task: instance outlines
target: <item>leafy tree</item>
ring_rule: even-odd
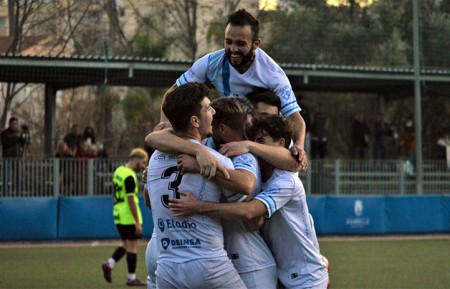
[[[322,55],[324,43],[326,36],[327,23],[324,23],[322,15],[325,11],[293,4],[291,13],[286,13],[286,11],[278,11],[265,15],[264,28],[263,34],[267,35],[267,40],[263,36],[262,48],[268,52],[277,62],[304,63],[319,63]]]
[[[138,30],[132,39],[131,42],[134,51],[134,55],[139,56],[146,57],[150,57],[161,58],[165,56],[167,48],[164,41],[160,41],[159,37],[156,32],[147,25],[141,25]],[[156,21],[150,16],[146,16],[144,22],[147,23],[152,23]],[[151,25],[156,25],[155,23]]]
[[[154,9],[150,10],[150,15],[142,14],[138,7],[130,0],[128,0],[129,5],[133,8],[134,12],[144,25],[158,35],[160,40],[167,46],[172,46],[184,55],[187,59],[195,60],[198,47],[197,32],[199,25],[198,20],[199,4],[197,0],[179,0],[163,1],[159,3],[153,2]]]
[[[430,17],[421,17],[426,21],[422,21],[421,46],[423,50],[422,55],[423,59],[422,60],[423,65],[429,67],[443,67],[450,68],[450,59],[449,55],[450,47],[450,13],[444,13],[440,11],[433,11],[428,14]]]
[[[154,101],[154,99],[149,95],[148,90],[136,88],[130,91],[121,103],[121,110],[124,116],[125,122],[125,127],[119,139],[117,140],[119,144],[118,149],[121,149],[125,151],[132,146],[143,146],[143,140],[147,133],[149,133],[159,120],[159,113],[158,115],[154,113],[159,103]]]

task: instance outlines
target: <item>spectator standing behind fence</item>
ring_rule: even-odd
[[[393,152],[395,149],[395,141],[393,131],[390,123],[386,119],[385,115],[381,113],[374,125],[373,131],[374,139],[374,153],[376,159],[388,159],[393,157]]]
[[[72,127],[70,132],[64,136],[64,141],[68,146],[73,156],[74,155],[75,155],[79,145],[81,138],[80,130],[78,125],[76,124],[75,123]]]
[[[142,238],[143,233],[142,226],[142,217],[139,205],[138,195],[139,191],[139,183],[135,172],[142,172],[146,166],[148,161],[148,156],[144,149],[138,148],[134,148],[130,154],[129,161],[115,170],[113,179],[115,191],[114,196],[114,207],[113,212],[114,218],[114,222],[122,240],[122,244],[118,246],[109,259],[102,264],[103,275],[106,281],[110,283],[112,282],[111,272],[115,265],[126,255],[128,274],[127,286],[146,286],[146,283],[142,282],[136,278],[138,239]]]
[[[69,191],[70,185],[69,172],[68,167],[69,169],[68,163],[64,160],[70,159],[74,157],[70,150],[68,146],[65,142],[60,142],[57,147],[57,149],[55,153],[55,158],[56,158],[60,159],[59,168],[59,173],[60,189],[59,193],[61,194],[65,194]]]
[[[311,123],[311,154],[312,158],[317,158],[321,159],[325,158],[327,151],[327,132],[328,120],[326,114],[325,114],[323,105],[319,105],[316,111],[313,115]]]
[[[445,133],[442,137],[437,140],[437,144],[444,147],[445,151],[444,155],[445,155],[446,160],[447,164],[447,168],[450,169],[450,135],[449,133]]]
[[[96,157],[96,153],[90,147],[87,139],[82,138],[79,143],[79,145],[75,155],[78,158],[85,159],[94,158]]]
[[[30,144],[30,138],[28,126],[24,125],[20,128],[18,119],[12,116],[9,121],[9,127],[1,132],[1,140],[3,152],[3,158],[20,158],[23,156],[26,146]]]
[[[353,122],[352,127],[352,131],[351,135],[352,139],[352,144],[351,151],[353,159],[365,159],[367,156],[367,151],[369,143],[370,134],[371,132],[369,127],[365,121],[363,113],[357,113]]]
[[[407,160],[405,167],[406,172],[411,175],[413,174],[416,160],[415,151],[416,144],[415,140],[414,123],[412,117],[411,117],[407,119],[405,123],[404,128],[402,135],[402,145],[404,153],[406,154]]]
[[[83,138],[79,143],[78,149],[76,151],[75,157],[79,159],[77,163],[75,164],[79,166],[75,169],[78,173],[74,176],[74,183],[75,193],[78,193],[82,195],[86,195],[87,189],[87,163],[88,159],[96,158],[95,152],[90,148],[87,140]]]
[[[91,151],[95,153],[95,155],[98,155],[99,151],[102,149],[102,145],[96,141],[95,132],[92,126],[87,126],[86,128],[85,126],[84,132],[82,138],[85,139]]]
[[[15,191],[19,192],[20,190],[19,186],[20,168],[17,159],[23,157],[26,146],[30,144],[30,137],[28,128],[25,124],[20,129],[18,119],[12,116],[9,121],[9,125],[7,129],[3,130],[1,134],[2,156],[5,160],[3,162],[4,166],[3,171],[3,180],[2,187],[4,197],[9,193]]]
[[[68,146],[65,142],[61,142],[60,144],[59,142],[57,149],[55,153],[55,158],[70,158],[74,157],[70,150]]]

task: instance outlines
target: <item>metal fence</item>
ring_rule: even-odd
[[[311,161],[310,167],[306,173],[301,173],[300,176],[304,184],[308,194],[332,194],[337,195],[341,194],[345,195],[362,194],[416,194],[416,179],[414,167],[409,161],[391,160],[323,160]],[[425,161],[423,168],[424,173],[423,180],[424,194],[450,194],[450,169],[445,161]]]
[[[0,163],[1,197],[71,196],[113,195],[112,175],[116,167],[126,163],[126,159],[90,159],[86,160],[76,159],[1,159]],[[413,166],[407,162],[398,160],[381,161],[371,160],[312,160],[310,164],[308,171],[299,175],[305,187],[307,194],[318,195],[332,194],[337,195],[343,195],[366,194],[370,195],[383,194],[416,194],[415,174]],[[425,161],[423,182],[424,194],[450,194],[450,171],[445,161]]]

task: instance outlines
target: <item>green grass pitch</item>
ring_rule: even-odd
[[[330,261],[331,288],[450,288],[450,238],[444,239],[416,240],[361,240],[357,239],[347,240],[320,240],[321,251]],[[0,288],[98,288],[125,288],[126,272],[126,263],[124,258],[117,264],[113,272],[113,283],[109,284],[104,281],[100,267],[101,263],[110,256],[115,246],[102,246],[55,247],[45,248],[0,248]],[[146,276],[145,263],[145,242],[139,247],[137,275],[141,280],[145,280]]]

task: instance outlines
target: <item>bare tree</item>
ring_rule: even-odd
[[[120,50],[125,52],[125,54],[133,54],[133,49],[128,40],[120,24],[119,17],[122,13],[118,7],[117,8],[116,0],[104,0],[104,8],[109,20],[109,38],[115,45]]]
[[[143,15],[135,5],[132,0],[128,0],[129,4],[133,9],[135,14],[140,19],[142,23],[150,28],[157,33],[166,44],[174,46],[177,49],[186,57],[191,60],[196,59],[198,47],[197,32],[199,26],[197,17],[200,7],[197,0],[181,0],[161,1],[160,5],[155,5],[155,10],[151,11],[153,17],[157,18],[162,21],[149,21],[147,15]]]
[[[28,21],[32,15],[41,9],[45,5],[39,1],[24,1],[8,0],[8,11],[10,19],[10,36],[12,40],[10,45],[6,51],[6,54],[16,54],[20,52],[24,44],[26,26]],[[1,96],[4,102],[2,113],[0,120],[0,126],[5,127],[7,115],[8,111],[9,111],[14,98],[26,85],[18,85],[14,83],[8,83],[1,87]]]

